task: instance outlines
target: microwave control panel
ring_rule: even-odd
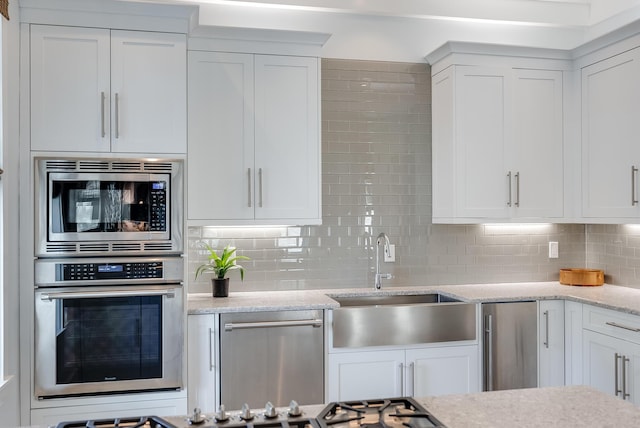
[[[121,279],[158,279],[163,278],[163,263],[159,261],[155,262],[98,263],[61,263],[56,265],[56,281],[75,281]]]

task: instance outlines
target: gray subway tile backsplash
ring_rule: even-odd
[[[372,287],[375,262],[375,236],[384,231],[396,247],[396,263],[382,263],[383,270],[394,275],[393,279],[384,281],[384,286],[534,281],[558,280],[558,269],[563,267],[584,266],[604,268],[609,282],[637,284],[640,278],[640,229],[633,231],[620,226],[550,224],[539,226],[431,225],[431,105],[430,70],[428,65],[389,62],[322,59],[322,173],[323,224],[319,226],[303,226],[248,228],[188,227],[189,292],[210,292],[208,277],[193,278],[194,269],[206,259],[199,241],[221,248],[229,243],[251,259],[242,263],[246,270],[244,284],[232,273],[232,291]],[[547,259],[548,244],[551,240],[559,242],[560,259]]]

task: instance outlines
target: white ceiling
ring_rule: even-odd
[[[203,26],[220,26],[261,28],[319,32],[333,34],[323,49],[323,56],[402,61],[417,61],[448,40],[468,41],[566,49],[571,49],[610,31],[640,19],[640,0],[142,0],[177,4],[178,3],[199,4],[199,24]]]

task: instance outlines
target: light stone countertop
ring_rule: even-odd
[[[623,428],[640,426],[640,408],[627,401],[611,396],[587,386],[567,386],[512,390],[455,395],[416,398],[421,404],[448,428],[569,428],[600,427]],[[319,405],[301,406],[305,417],[314,418],[325,408],[324,403]],[[185,416],[179,417],[163,417],[180,428],[194,427],[189,425]],[[213,414],[206,414],[207,418],[211,419]],[[211,422],[207,422],[205,426],[211,426]]]
[[[439,286],[426,286],[388,287],[375,291],[371,287],[363,288],[250,292],[231,292],[228,298],[214,298],[208,293],[189,294],[187,306],[188,314],[198,314],[236,312],[249,312],[315,309],[330,309],[339,307],[338,303],[330,297],[350,296],[440,293],[470,303],[533,300],[562,299],[595,305],[640,316],[640,289],[612,285],[580,287],[562,285],[558,282],[528,282],[526,283],[474,284]]]
[[[418,402],[422,404],[443,424],[448,428],[512,428],[517,427],[536,428],[609,427],[613,428],[640,427],[640,408],[627,401],[603,393],[587,386],[565,386],[501,391],[459,395],[419,398]]]

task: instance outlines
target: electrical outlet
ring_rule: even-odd
[[[384,261],[387,262],[395,262],[395,244],[389,244],[389,245],[385,247],[384,254]]]
[[[558,242],[549,242],[549,251],[548,249],[549,254],[548,258],[558,258],[559,256],[559,249]]]

